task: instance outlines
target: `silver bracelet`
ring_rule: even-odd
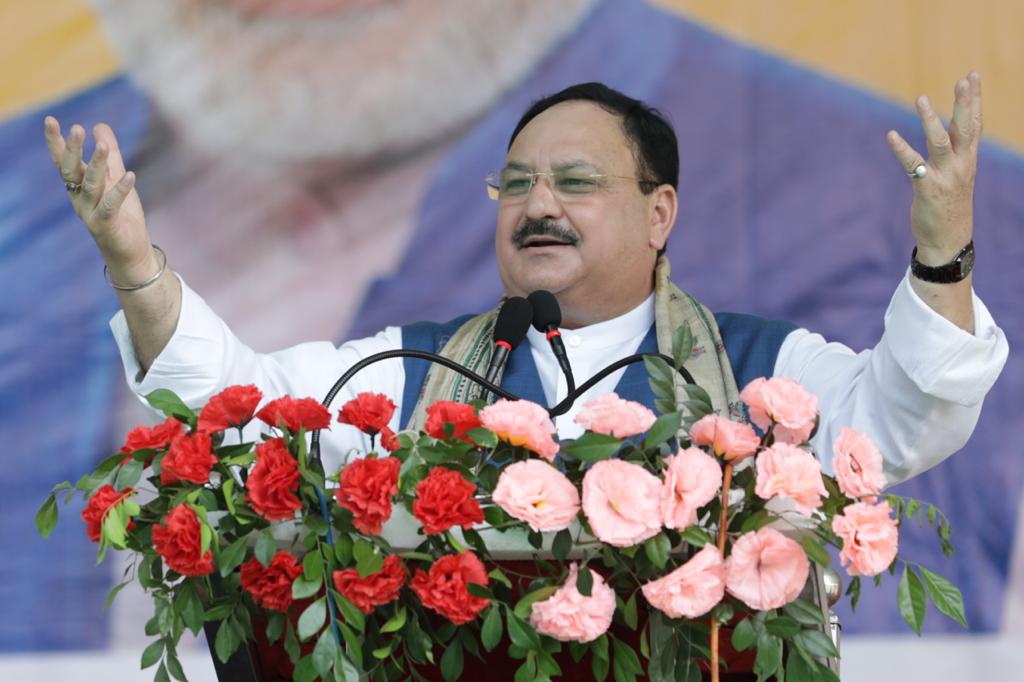
[[[104,278],[110,286],[118,290],[127,292],[140,290],[151,285],[157,281],[165,271],[167,263],[167,258],[165,252],[155,244],[151,246],[162,255],[162,262],[156,274],[143,282],[135,285],[121,285],[113,282],[109,275],[108,267],[105,264],[103,269]]]

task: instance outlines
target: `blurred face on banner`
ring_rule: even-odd
[[[675,219],[676,195],[671,185],[661,185],[648,195],[641,191],[634,150],[623,129],[621,118],[588,101],[566,101],[543,111],[524,127],[510,147],[505,168],[500,171],[496,251],[501,279],[508,295],[524,296],[537,289],[547,289],[556,295],[562,308],[565,327],[580,326],[621,314],[638,305],[652,290],[657,251],[664,245]]]
[[[462,0],[219,0],[158,0],[93,0],[126,69],[155,100],[162,114],[181,135],[203,150],[256,159],[382,161],[443,140],[530,72],[556,41],[575,28],[594,0],[561,0],[557,5],[529,0],[478,2]]]

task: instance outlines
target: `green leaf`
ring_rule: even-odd
[[[802,630],[802,626],[794,619],[788,616],[779,616],[777,617],[768,619],[765,623],[765,627],[768,632],[784,639],[789,639]]]
[[[346,533],[341,533],[335,539],[334,549],[336,561],[341,568],[347,568],[351,564],[353,555],[353,542],[350,536]]]
[[[308,514],[304,520],[304,524],[314,533],[319,536],[323,536],[327,534],[329,527],[328,522],[318,514]]]
[[[200,546],[200,555],[206,554],[209,549],[213,539],[213,532],[210,526],[206,523],[201,521],[200,530],[201,541]]]
[[[531,613],[532,605],[536,602],[545,600],[557,591],[558,586],[554,585],[549,585],[540,588],[529,593],[520,599],[516,604],[514,608],[515,615],[520,618],[527,619]]]
[[[296,599],[305,599],[310,597],[318,592],[322,584],[322,577],[314,581],[308,580],[305,576],[300,574],[292,583],[292,596]]]
[[[968,626],[965,615],[962,594],[954,585],[940,575],[934,573],[923,567],[918,567],[921,573],[930,598],[940,612],[960,624],[966,629]]]
[[[338,623],[338,626],[342,633],[344,639],[348,648],[347,650],[352,657],[356,667],[361,668],[363,664],[362,647],[362,641],[355,631],[350,627],[343,623]]]
[[[925,617],[926,597],[924,586],[908,563],[899,582],[897,594],[897,602],[900,614],[906,623],[920,636],[921,632],[921,626]]]
[[[366,626],[366,616],[350,601],[342,595],[335,593],[335,600],[337,605],[341,611],[346,623],[355,628],[360,633],[364,633]]]
[[[611,458],[621,448],[623,441],[608,435],[591,432],[587,432],[579,438],[562,444],[561,450],[568,453],[577,460],[584,462],[594,462]]]
[[[473,442],[482,447],[487,448],[495,448],[498,444],[498,440],[494,433],[487,429],[481,428],[474,428],[465,433]]]
[[[507,587],[511,589],[512,585],[508,577],[502,572],[500,568],[494,568],[488,575],[490,577],[503,584]]]
[[[391,654],[392,646],[393,642],[385,646],[380,648],[374,649],[371,653],[373,657],[379,660],[383,660],[387,658]]]
[[[452,682],[460,677],[462,673],[464,664],[463,655],[463,648],[460,640],[455,639],[446,649],[441,659],[440,664],[442,675],[446,682]]]
[[[104,611],[108,609],[117,595],[121,590],[133,581],[129,580],[114,586],[109,592],[102,607]]]
[[[573,544],[571,532],[567,529],[563,529],[556,534],[551,547],[552,553],[557,561],[564,562],[569,553],[572,548]]]
[[[220,568],[220,576],[225,577],[231,573],[235,568],[241,564],[245,557],[246,549],[246,537],[241,537],[220,552],[219,558]]]
[[[150,406],[161,412],[166,416],[180,418],[190,422],[194,422],[196,418],[195,413],[183,403],[177,395],[168,389],[158,389],[145,396],[145,397]]]
[[[671,549],[671,545],[667,536],[663,532],[645,541],[644,546],[645,553],[650,560],[657,568],[662,569],[667,565],[669,552]]]
[[[277,550],[276,542],[270,530],[266,529],[260,534],[255,547],[255,556],[260,563],[265,567],[269,566]]]
[[[765,510],[761,509],[744,519],[739,529],[741,533],[745,533],[755,531],[771,522],[774,518],[772,514]]]
[[[745,618],[737,624],[732,633],[731,642],[736,651],[741,652],[750,648],[754,643],[756,636],[752,623],[748,618]]]
[[[814,671],[802,656],[790,653],[787,657],[785,668],[785,674],[786,682],[817,682]]]
[[[672,439],[678,432],[681,426],[682,420],[682,412],[675,411],[660,415],[648,431],[643,444],[644,449],[656,447]]]
[[[383,563],[383,557],[375,552],[373,545],[365,540],[360,539],[355,542],[353,553],[360,578],[364,578],[381,570]]]
[[[713,542],[713,538],[709,532],[703,528],[697,525],[691,525],[684,530],[681,534],[682,540],[694,547],[702,547]]]
[[[197,636],[203,626],[204,616],[202,602],[196,593],[192,582],[185,580],[175,590],[174,605],[186,626]]]
[[[154,682],[169,682],[167,670],[165,665],[161,662],[154,676]]]
[[[142,655],[141,662],[141,669],[145,669],[154,665],[160,660],[163,654],[165,644],[163,639],[161,638],[147,646]]]
[[[234,628],[231,625],[232,618],[229,618],[219,623],[216,636],[214,649],[219,659],[222,663],[226,663],[238,647],[240,641],[236,636]]]
[[[732,620],[734,613],[734,608],[732,604],[726,601],[722,601],[712,610],[712,617],[721,624],[725,624]]]
[[[503,631],[503,625],[499,607],[495,604],[490,608],[482,626],[481,633],[481,642],[484,648],[488,652],[492,652],[500,642]]]
[[[138,483],[144,468],[144,462],[134,459],[130,459],[119,467],[115,478],[114,487],[119,491],[129,487],[133,487]]]
[[[324,625],[326,618],[326,604],[325,597],[321,597],[309,605],[300,616],[297,629],[300,640],[304,640],[308,639],[317,633]]]
[[[509,609],[507,612],[507,626],[509,637],[513,644],[528,650],[540,648],[540,640],[538,635],[535,630],[514,614],[513,610]]]
[[[577,589],[583,597],[587,597],[591,596],[593,583],[593,573],[585,565],[580,567],[577,574],[576,585]]]
[[[825,623],[825,617],[820,607],[802,598],[798,598],[783,607],[783,612],[796,620],[800,623],[806,625],[821,625]]]
[[[310,552],[304,557],[303,564],[303,574],[309,581],[320,580],[323,576],[324,571],[323,562],[323,558],[319,552]]]
[[[683,389],[690,399],[698,401],[710,406],[712,405],[712,401],[707,391],[697,384],[684,384]]]
[[[638,624],[637,601],[636,596],[638,592],[634,592],[625,603],[622,610],[623,618],[626,625],[630,630],[636,630]]]
[[[823,567],[828,567],[831,562],[831,557],[819,541],[810,535],[803,534],[800,538],[800,542],[807,556],[814,562]]]
[[[674,331],[672,338],[672,346],[674,363],[677,369],[682,368],[692,353],[694,342],[694,338],[688,322],[685,322]]]
[[[127,524],[127,518],[124,512],[123,506],[119,504],[109,508],[103,519],[101,530],[101,537],[112,546],[121,549],[125,549],[125,531]]]
[[[630,645],[615,637],[612,641],[615,663],[625,671],[637,675],[642,674],[643,670],[638,655]]]
[[[328,673],[335,663],[339,652],[339,647],[332,628],[325,628],[318,639],[312,654],[314,668],[321,677],[326,677]]]
[[[395,616],[389,619],[381,628],[382,633],[398,632],[405,624],[407,617],[407,613],[405,607],[401,606]]]
[[[292,678],[294,682],[314,682],[317,678],[317,674],[311,654],[301,658],[295,666]]]
[[[753,668],[753,672],[757,675],[759,680],[765,680],[776,672],[782,664],[782,639],[763,632],[758,638],[757,651]]]
[[[168,651],[168,652],[165,662],[168,671],[172,677],[180,682],[187,682],[187,678],[184,672],[179,660],[173,651]]]
[[[817,629],[805,629],[793,637],[793,642],[804,649],[813,656],[821,658],[832,657],[837,657],[838,653],[830,636]]]
[[[472,582],[468,582],[466,585],[467,590],[472,596],[483,599],[494,599],[494,596],[490,589],[484,585]]]

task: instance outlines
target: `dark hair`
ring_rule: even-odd
[[[537,101],[522,115],[509,140],[509,148],[523,128],[539,114],[562,102],[579,100],[591,102],[611,113],[621,117],[623,131],[632,147],[638,173],[640,189],[645,194],[650,194],[658,185],[669,184],[678,188],[679,162],[677,137],[671,125],[662,113],[641,101],[630,97],[601,83],[592,82],[573,85]]]

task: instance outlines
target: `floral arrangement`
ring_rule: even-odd
[[[822,607],[802,596],[813,563],[825,567],[833,560],[825,546],[835,547],[850,579],[846,592],[855,606],[862,579],[902,569],[897,601],[903,617],[919,635],[928,597],[942,613],[966,626],[960,592],[941,576],[897,556],[899,524],[905,517],[925,517],[937,530],[944,552],[951,553],[949,523],[933,506],[883,493],[882,455],[865,434],[844,428],[833,445],[835,477],[827,476],[808,444],[818,424],[817,399],[789,378],[756,379],[741,391],[751,424],[713,414],[707,393],[694,384],[682,385],[686,399],[678,402],[676,371],[666,360],[646,358],[659,414],[609,393],[584,405],[575,420],[587,430],[579,439],[558,443],[546,409],[526,401],[467,404],[440,401],[428,408],[424,431],[393,433],[387,428],[396,406],[384,395],[361,394],[340,409],[337,428],[357,428],[370,435],[373,451],[350,457],[338,471],[327,472],[307,451],[307,434],[333,425],[330,411],[311,398],[280,397],[257,409],[264,398],[255,386],[231,386],[195,412],[167,390],[156,391],[147,398],[167,421],[131,430],[123,447],[75,485],[57,484],[36,517],[44,537],[57,523],[57,495],[65,490],[64,503],[80,492],[88,502],[81,515],[101,561],[109,548],[131,551],[133,561],[106,601],[134,579],[152,596],[156,610],[145,631],[156,639],[142,653],[142,668],[156,666],[155,680],[185,679],[175,648],[186,629],[197,635],[206,621],[218,621],[214,651],[225,662],[245,640],[264,639],[287,650],[297,680],[421,679],[424,666],[438,666],[445,680],[459,679],[467,655],[483,657],[499,648],[520,661],[515,680],[555,680],[561,671],[555,656],[565,648],[577,663],[589,656],[594,678],[628,682],[645,673],[653,680],[700,680],[702,667],[718,678],[723,627],[734,651],[751,651],[758,680],[782,674],[791,681],[838,679],[821,661],[837,655]],[[517,574],[492,555],[495,537],[534,553],[534,571]],[[393,547],[386,529],[399,513],[415,521],[415,547]],[[254,418],[267,427],[259,442],[228,442]],[[687,328],[676,334],[674,363],[681,368],[693,344]]]

